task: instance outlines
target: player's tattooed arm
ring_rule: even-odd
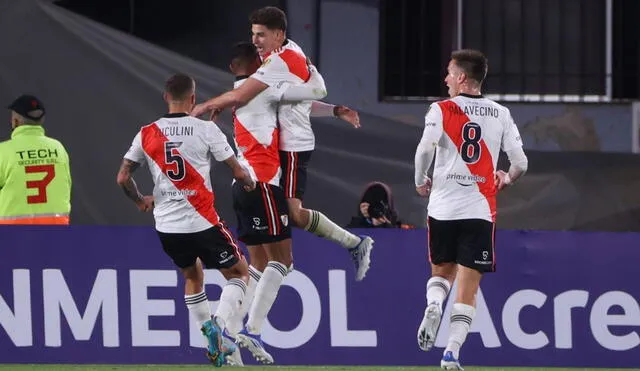
[[[135,182],[132,176],[133,172],[141,165],[133,161],[127,159],[123,159],[122,163],[119,170],[117,177],[117,182],[120,186],[124,192],[126,196],[133,200],[137,204],[143,202],[143,195],[139,191]]]

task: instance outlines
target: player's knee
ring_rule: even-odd
[[[247,283],[249,278],[248,267],[246,260],[240,260],[230,268],[220,270],[223,275],[227,280],[235,278],[240,279]]]
[[[308,211],[306,209],[298,208],[291,208],[289,211],[289,216],[290,220],[296,227],[303,228],[306,224],[304,221],[304,217],[303,213]]]
[[[457,265],[454,263],[445,263],[437,265],[432,264],[432,276],[441,277],[447,279],[451,284],[455,280],[457,271]]]

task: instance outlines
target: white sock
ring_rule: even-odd
[[[243,321],[251,306],[254,298],[256,289],[262,273],[252,266],[249,266],[249,282],[247,286],[243,302],[238,311],[234,313],[227,324],[227,333],[231,336],[235,338],[238,333],[242,330],[243,325]]]
[[[461,303],[455,303],[451,313],[450,330],[447,347],[444,352],[451,351],[456,359],[459,359],[459,351],[466,338],[470,328],[470,326],[475,315],[475,307]]]
[[[320,212],[315,210],[309,210],[310,214],[309,219],[309,223],[305,226],[305,230],[310,232],[322,238],[324,238],[336,243],[346,248],[354,248],[360,243],[361,238],[340,227]]]
[[[439,305],[441,312],[443,303],[449,293],[450,289],[450,284],[448,280],[442,277],[434,276],[428,280],[426,288],[426,296],[427,304],[435,303]]]
[[[279,288],[288,272],[288,268],[283,264],[276,261],[269,261],[258,283],[255,293],[255,297],[249,312],[249,315],[246,327],[249,333],[256,334],[260,333],[265,319],[277,296]]]
[[[244,281],[238,278],[232,278],[227,282],[222,291],[217,309],[214,317],[221,330],[223,331],[233,315],[239,311],[246,292],[246,285]]]
[[[185,295],[184,299],[187,307],[191,316],[196,320],[200,329],[206,321],[211,320],[211,311],[208,299],[205,290],[197,294],[189,295]]]

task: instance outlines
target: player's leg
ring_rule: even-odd
[[[429,217],[428,220],[428,255],[431,265],[431,276],[426,285],[426,299],[427,305],[424,312],[423,319],[419,327],[417,338],[419,347],[424,351],[430,350],[435,342],[441,321],[443,310],[443,305],[455,279],[457,267],[456,262],[456,250],[455,245],[456,225],[456,221],[442,221]]]
[[[209,348],[209,358],[217,366],[221,366],[227,358],[239,353],[235,345],[232,341],[224,339],[223,334],[227,324],[231,321],[232,317],[239,310],[244,297],[249,276],[247,263],[232,234],[222,222],[215,226],[199,233],[197,248],[198,256],[206,267],[218,269],[228,281],[222,290],[216,312],[213,316],[213,320],[204,324],[202,332],[214,345]]]
[[[458,271],[457,275],[458,289],[454,305],[452,309],[448,342],[440,365],[446,369],[460,369],[459,356],[460,349],[465,341],[475,314],[476,296],[483,273],[495,271],[494,250],[494,235],[495,227],[494,223],[479,219],[471,219],[467,220],[460,220],[458,239]]]
[[[238,342],[241,346],[246,347],[250,350],[256,360],[265,364],[272,364],[274,361],[273,357],[267,352],[261,339],[261,333],[264,322],[276,298],[283,281],[289,271],[288,267],[292,265],[291,238],[262,245],[266,248],[269,261],[260,279],[256,288],[253,302],[250,308],[246,325],[246,329],[237,335]]]
[[[252,304],[254,297],[256,288],[262,274],[268,262],[268,260],[265,249],[262,245],[247,245],[247,249],[249,253],[249,262],[252,263],[248,266],[249,278],[244,299],[240,307],[240,310],[235,313],[227,325],[227,334],[231,337],[235,339],[237,335],[242,329],[244,325],[243,321],[247,314]]]
[[[295,226],[340,245],[349,251],[356,267],[356,280],[359,281],[363,279],[370,266],[370,256],[374,241],[369,236],[358,236],[339,226],[319,211],[304,208],[302,203],[307,181],[307,168],[311,158],[312,151],[300,152],[290,152],[280,151],[280,157],[283,174],[281,181],[287,199],[291,221]]]
[[[242,330],[244,318],[248,312],[254,297],[254,293],[261,275],[268,261],[267,255],[262,245],[261,235],[270,233],[265,207],[267,198],[263,197],[264,189],[262,183],[259,182],[253,191],[247,192],[240,183],[234,183],[232,188],[233,206],[237,217],[238,235],[240,240],[246,244],[249,255],[249,279],[244,300],[239,311],[235,312],[227,326],[227,334],[235,339],[237,334]]]
[[[201,261],[198,259],[196,234],[178,233],[175,234],[158,232],[163,248],[163,249],[181,271],[185,280],[184,299],[190,315],[196,322],[201,331],[206,327],[211,325],[211,311],[209,303],[204,287],[204,273]],[[212,337],[208,336],[203,332],[208,344],[208,355],[211,360],[211,356],[219,352],[218,341]]]
[[[264,268],[262,273],[259,277],[252,275],[257,281],[253,301],[250,306],[246,329],[237,334],[236,339],[240,345],[249,348],[256,359],[264,363],[273,363],[273,358],[265,349],[260,337],[262,325],[276,297],[282,282],[292,264],[291,235],[289,224],[287,203],[281,188],[270,184],[259,183],[256,189],[256,197],[251,202],[244,205],[241,212],[246,215],[242,218],[248,225],[244,230],[248,231],[240,236],[241,240],[251,247],[249,248],[256,265]]]

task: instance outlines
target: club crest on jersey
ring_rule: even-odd
[[[280,216],[281,221],[284,227],[288,226],[288,215],[284,214]]]

